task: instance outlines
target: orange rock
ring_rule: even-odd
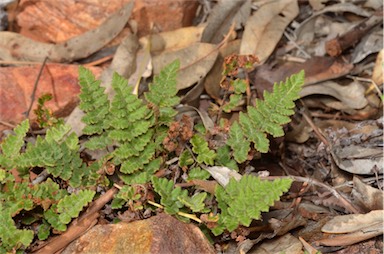
[[[129,223],[123,223],[104,225],[96,225],[85,234],[67,246],[61,254],[73,254],[80,253],[84,254],[99,253],[150,253],[154,254],[171,253],[189,253],[193,254],[197,253],[214,254],[214,250],[198,227],[192,224],[187,224],[179,221],[171,216],[165,214],[161,214],[145,220],[142,220]]]
[[[118,0],[106,1],[102,0],[86,1],[64,0],[47,1],[45,0],[22,0],[19,4],[21,11],[17,16],[17,21],[21,34],[38,41],[55,43],[61,42],[95,28],[99,26],[103,21],[120,8],[132,0]],[[182,27],[191,25],[199,3],[195,1],[178,0],[168,1],[136,0],[131,19],[134,19],[137,24],[138,36],[144,36],[150,32],[151,22],[156,30],[160,32],[173,30]]]
[[[6,67],[0,68],[0,121],[15,125],[25,119],[25,113],[28,109],[30,105],[35,82],[40,69],[40,65],[34,66],[12,67]],[[37,99],[44,94],[51,93],[54,98],[45,105],[50,108],[55,115],[62,117],[67,116],[77,104],[80,91],[80,87],[78,84],[78,66],[74,65],[54,64],[47,64],[42,73],[37,86],[34,103],[30,115],[30,119],[35,119],[33,109],[36,109]],[[91,69],[97,77],[101,72],[100,68],[92,67]],[[0,124],[0,131],[10,128]]]

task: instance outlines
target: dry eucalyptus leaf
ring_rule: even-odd
[[[333,13],[346,12],[350,12],[360,16],[367,17],[372,15],[367,11],[350,3],[341,3],[327,6],[319,11],[316,12],[308,18],[301,23],[295,30],[297,41],[300,41],[302,46],[303,40],[305,45],[313,45],[314,41],[313,40],[315,34],[323,34],[329,36],[331,32],[330,29],[330,22],[335,23],[335,24],[332,28],[332,33],[333,35],[329,38],[333,38],[337,35],[336,30],[341,26],[341,22],[332,22],[329,18],[325,19],[322,18],[323,14],[329,12]],[[319,43],[316,44],[322,44],[318,47],[324,48],[324,39],[320,39]],[[354,26],[351,22],[343,25],[346,26]],[[318,53],[317,53],[318,56],[323,55]],[[344,32],[348,29],[344,29],[343,32]]]
[[[143,37],[139,40],[141,45],[146,45],[150,40],[150,47],[151,53],[155,54],[159,54],[165,50],[174,50],[184,48],[189,46],[194,43],[199,42],[201,39],[202,34],[205,27],[203,26],[196,27],[189,27],[181,28],[176,30],[164,32]]]
[[[275,1],[264,5],[250,17],[246,24],[240,48],[240,54],[245,55],[251,54],[255,55],[259,58],[261,63],[262,63],[270,56],[281,37],[288,24],[298,15],[299,11],[297,0],[282,0],[280,1]]]
[[[369,230],[369,228],[377,224],[383,224],[384,210],[376,210],[370,212],[366,214],[356,214],[336,216],[325,224],[322,228],[322,232],[329,233],[340,234],[345,233],[349,233],[362,230],[367,231]]]
[[[135,72],[136,68],[136,61],[137,53],[139,46],[138,40],[136,36],[131,34],[124,38],[118,47],[111,63],[108,68],[104,70],[101,76],[101,82],[102,86],[106,87],[106,93],[112,98],[112,89],[111,84],[113,73],[116,72],[127,79]]]
[[[329,95],[337,99],[350,108],[355,109],[361,109],[365,107],[368,103],[367,99],[365,97],[365,89],[360,83],[356,82],[352,82],[345,86],[340,85],[333,81],[327,81],[319,83],[312,85],[304,86],[300,93],[300,96],[303,97],[310,95],[320,94],[323,95]]]
[[[378,55],[377,56],[375,64],[372,75],[372,80],[377,84],[381,84],[384,82],[383,77],[384,76],[383,69],[383,63],[384,65],[383,59],[384,53],[384,49],[381,49]]]
[[[371,54],[379,52],[383,47],[383,31],[381,27],[376,27],[375,29],[371,30],[369,34],[364,37],[361,41],[355,48],[352,54],[352,61],[353,63],[357,63],[361,61]]]
[[[350,145],[348,146],[337,146],[333,147],[331,153],[334,160],[338,167],[345,171],[356,174],[370,174],[379,173],[383,173],[383,151],[381,147],[372,148],[359,145]]]
[[[353,198],[363,205],[366,209],[370,211],[375,210],[381,210],[383,209],[383,205],[384,195],[383,191],[373,187],[365,183],[356,176],[354,176],[353,181],[353,187],[354,187],[351,194],[352,194]]]
[[[268,241],[266,241],[262,243],[256,249],[251,251],[250,253],[255,254],[276,253],[295,254],[302,253],[302,250],[303,246],[299,240],[291,234],[288,233],[280,237],[274,238]]]
[[[220,42],[225,36],[228,32],[230,27],[235,19],[236,15],[247,17],[250,13],[250,9],[249,0],[235,0],[237,1],[229,0],[223,0],[217,3],[210,14],[208,19],[206,28],[204,30],[201,41],[203,42],[207,42],[216,44]],[[249,5],[247,12],[244,14],[245,10],[242,10],[242,6],[245,4]]]
[[[177,89],[179,90],[187,88],[191,86],[197,82],[204,77],[205,77],[212,67],[217,57],[218,53],[218,49],[216,45],[205,43],[196,43],[188,47],[175,51],[162,52],[164,53],[153,57],[153,66],[155,75],[159,74],[162,69],[167,65],[177,59],[181,60],[180,61],[180,69],[177,75]]]
[[[234,177],[233,178],[237,181],[241,179],[242,175],[231,169],[227,167],[221,166],[213,166],[211,167],[206,167],[205,170],[207,170],[216,181],[222,186],[226,186],[229,182],[230,178]]]
[[[70,62],[77,59],[85,58],[100,49],[109,42],[123,29],[131,14],[133,6],[133,1],[126,5],[110,17],[102,24],[98,28],[89,31],[79,36],[70,39],[65,42],[57,44],[41,43],[34,41],[23,36],[22,35],[10,32],[0,32],[0,56],[2,60],[11,61],[29,61],[42,62],[46,58],[53,62]]]

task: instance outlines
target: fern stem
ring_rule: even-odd
[[[190,214],[182,212],[177,212],[178,215],[191,219],[199,223],[202,223],[202,221],[198,218],[197,217],[195,214]],[[148,203],[154,206],[159,208],[164,209],[164,206],[161,205],[155,202],[148,200],[147,201]]]

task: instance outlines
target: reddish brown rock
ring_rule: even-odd
[[[189,253],[193,254],[198,253],[211,254],[215,253],[213,248],[209,243],[199,228],[192,224],[187,224],[179,221],[171,216],[164,214],[160,214],[149,219],[137,221],[129,223],[123,223],[104,225],[98,225],[94,227],[85,234],[65,248],[62,254],[73,254],[80,253],[84,254],[99,253],[133,253],[137,254],[144,253],[160,254],[167,253]]]
[[[20,33],[35,40],[45,42],[61,42],[90,30],[96,28],[111,15],[132,0],[116,0],[106,1],[102,0],[86,1],[64,0],[47,1],[45,0],[22,0],[19,4],[21,11],[17,16],[17,23],[20,28]],[[198,1],[186,0],[158,1],[148,0],[136,0],[131,19],[137,23],[138,36],[142,36],[148,34],[152,23],[155,30],[160,32],[173,30],[185,26],[191,26],[198,6]]]
[[[27,111],[30,105],[34,87],[40,68],[40,64],[35,66],[13,67],[6,67],[0,68],[0,122],[15,125],[25,119],[24,113]],[[34,120],[35,116],[32,110],[36,109],[37,99],[44,94],[52,94],[55,98],[45,104],[56,115],[60,117],[66,117],[73,109],[77,105],[80,88],[78,84],[78,66],[74,65],[54,64],[48,64],[44,67],[37,86],[34,103],[30,115],[30,119]],[[93,67],[91,69],[95,75],[99,75],[102,69]],[[10,128],[0,123],[0,131]]]

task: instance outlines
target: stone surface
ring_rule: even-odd
[[[20,28],[20,33],[35,40],[45,42],[61,42],[90,30],[96,28],[111,15],[131,0],[113,0],[109,1],[101,0],[86,1],[66,0],[57,0],[53,1],[39,0],[21,0],[19,4],[21,12],[17,16],[17,23]],[[138,37],[148,34],[151,29],[151,22],[155,31],[160,32],[165,31],[169,31],[186,26],[191,26],[198,6],[198,1],[184,0],[161,1],[145,0],[136,0],[132,15],[130,20],[134,20],[137,24]]]
[[[24,113],[27,111],[30,105],[34,87],[41,65],[34,66],[12,67],[6,67],[0,68],[0,121],[10,124],[15,125],[25,119]],[[34,121],[35,117],[33,111],[37,105],[37,99],[44,94],[50,93],[55,97],[45,104],[57,117],[64,117],[68,115],[77,104],[78,100],[77,96],[80,92],[80,87],[78,84],[78,66],[74,65],[56,64],[47,64],[44,68],[38,82],[33,106],[30,115],[30,119]],[[101,68],[94,67],[90,68],[97,77],[101,72]],[[5,125],[0,125],[0,131],[10,128]]]
[[[156,254],[189,253],[193,254],[198,253],[215,253],[214,249],[209,243],[199,228],[192,224],[187,224],[179,221],[171,216],[165,214],[161,214],[145,220],[142,220],[129,223],[123,223],[103,225],[96,225],[85,234],[66,247],[62,254],[74,254],[79,253],[83,254],[106,253],[149,253]]]

